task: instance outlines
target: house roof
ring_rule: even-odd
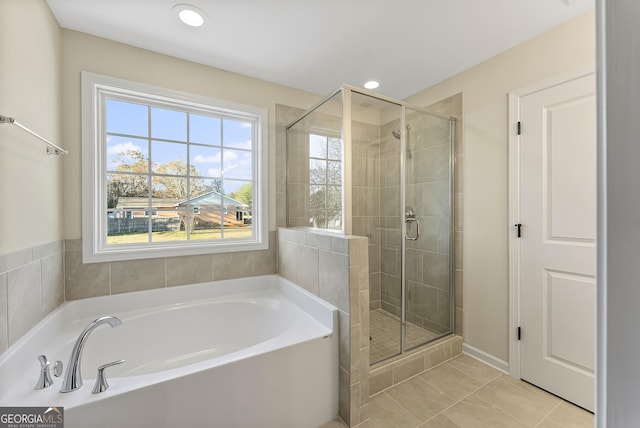
[[[118,200],[117,209],[136,208],[147,208],[149,204],[149,198],[145,197],[120,197]],[[151,198],[151,204],[152,208],[164,208],[175,207],[180,200],[175,198]]]
[[[224,200],[223,205],[226,206],[232,205],[238,207],[250,207],[244,203],[223,195],[216,191],[210,191],[189,200],[184,200],[175,204],[178,206],[182,206],[191,203],[191,205],[220,205],[220,197],[222,196]]]
[[[224,207],[232,205],[238,207],[248,208],[249,206],[242,202],[221,194],[215,191],[210,191],[189,200],[184,200],[173,198],[151,198],[151,204],[152,208],[172,208],[180,206],[184,206],[190,203],[193,205],[220,205],[220,198],[223,197],[224,201]],[[149,199],[145,197],[119,197],[116,209],[144,209],[148,207]]]

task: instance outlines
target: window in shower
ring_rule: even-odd
[[[261,109],[224,103],[220,101],[87,73],[83,75],[84,140],[83,199],[86,204],[83,221],[85,241],[89,241],[84,254],[87,261],[119,260],[266,248],[266,184],[263,158],[267,153],[264,139],[265,113]]]
[[[309,212],[310,216],[309,224],[313,227],[336,230],[342,230],[342,139],[325,135],[309,133]]]

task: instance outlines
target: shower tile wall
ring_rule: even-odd
[[[278,228],[278,273],[336,306],[339,310],[339,416],[352,427],[367,426],[369,401],[369,379],[368,375],[369,359],[369,319],[368,314],[369,304],[367,246],[366,239],[362,237],[318,232],[311,229]]]
[[[381,204],[380,179],[381,160],[380,155],[380,130],[378,126],[365,123],[352,121],[352,166],[353,170],[352,177],[352,208],[353,212],[352,223],[352,231],[354,235],[369,237],[368,247],[369,251],[369,269],[370,309],[377,309],[381,307],[381,285],[382,281],[381,268],[381,251],[382,225],[380,217]]]
[[[276,227],[287,227],[286,180],[286,171],[287,149],[286,145],[287,133],[286,126],[293,121],[300,117],[305,110],[294,107],[277,104],[276,107],[276,172]]]
[[[400,160],[401,148],[400,141],[393,136],[393,131],[399,129],[399,119],[380,126],[380,159],[381,171],[379,180],[380,198],[381,202],[380,211],[380,266],[381,288],[381,309],[386,311],[396,316],[400,316],[401,308],[401,268],[402,264],[401,253],[402,238],[401,221],[401,189]]]

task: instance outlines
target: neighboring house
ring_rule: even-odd
[[[108,209],[108,217],[112,218],[127,219],[149,217],[149,198],[143,197],[120,197],[116,209]],[[176,208],[176,204],[180,202],[180,199],[172,198],[151,198],[151,217],[156,218],[173,218],[177,217]]]
[[[115,219],[133,219],[146,218],[161,219],[180,218],[181,228],[185,227],[190,218],[192,229],[198,229],[219,227],[224,219],[224,226],[239,226],[250,223],[250,207],[246,204],[223,195],[215,191],[211,191],[189,200],[183,200],[172,198],[151,198],[151,207],[149,207],[149,199],[142,197],[120,197],[116,208],[108,210],[108,217]]]
[[[192,199],[182,201],[176,204],[177,213],[183,221],[186,221],[188,207],[191,206],[191,212],[192,228],[206,228],[219,226],[222,222],[220,218],[224,218],[224,226],[240,226],[248,223],[250,207],[244,203],[223,195],[215,191],[210,191]]]

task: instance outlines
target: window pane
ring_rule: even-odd
[[[196,193],[192,192],[192,197],[196,197],[200,194],[214,191],[220,194],[224,194],[223,183],[222,185],[222,180],[218,179],[202,179],[203,189],[200,193]]]
[[[309,134],[309,157],[321,158],[326,159],[327,157],[327,137],[313,134]]]
[[[326,211],[311,211],[310,226],[313,227],[322,228],[326,228]]]
[[[148,145],[147,140],[116,136],[107,136],[107,166],[107,170],[114,171],[129,171],[141,173],[148,173]]]
[[[342,185],[342,166],[341,162],[331,161],[327,161],[327,183],[331,184]]]
[[[186,162],[187,156],[187,146],[186,144],[152,141],[152,155],[151,153],[152,167],[153,171],[160,174],[164,174],[187,175],[187,166]]]
[[[326,186],[310,186],[309,190],[310,202],[310,210],[315,211],[320,210],[325,208],[326,200]]]
[[[190,184],[188,178],[184,176],[153,176],[154,193],[154,197],[166,198],[175,200],[175,202],[182,202],[188,200],[188,185]]]
[[[342,208],[342,196],[341,187],[335,186],[327,186],[327,209],[333,211],[340,211]]]
[[[146,176],[133,174],[107,174],[107,208],[119,208],[118,205],[123,203],[128,198],[143,198],[148,197],[148,181]]]
[[[251,122],[243,121],[239,121],[224,119],[224,139],[223,143],[225,147],[240,148],[250,150],[252,147],[252,126]]]
[[[338,161],[342,160],[342,143],[341,139],[335,138],[330,138],[328,144],[328,159],[334,160],[338,160]]]
[[[327,172],[326,168],[327,164],[326,160],[309,159],[309,180],[310,184],[326,184]]]
[[[224,178],[243,179],[252,179],[252,153],[247,151],[233,150],[224,149],[223,152],[223,164]]]
[[[221,151],[219,148],[199,146],[190,146],[190,155],[192,168],[194,175],[202,176],[217,177],[221,177]]]
[[[107,174],[107,243],[112,244],[123,244],[148,241],[148,222],[145,218],[149,209],[148,188],[147,177],[143,175],[127,174]]]
[[[220,146],[221,120],[222,119],[213,117],[194,114],[190,114],[189,118],[190,136],[189,134],[190,141],[195,143]]]
[[[219,187],[219,181],[207,180],[198,191],[193,192],[190,202],[193,217],[191,227],[191,239],[196,240],[221,239],[221,225],[222,211],[221,204],[222,196],[214,187]]]
[[[253,198],[253,183],[249,181],[237,180],[224,180],[224,221],[224,239],[249,238],[253,236],[252,220],[253,210],[252,212]]]
[[[187,239],[188,213],[180,204],[184,199],[171,197],[166,186],[158,182],[154,182],[151,205],[153,214],[151,219],[152,225],[152,242],[158,242],[181,241]]]
[[[331,211],[327,212],[327,223],[326,227],[329,229],[334,229],[338,230],[342,229],[342,216],[341,211]]]
[[[151,107],[151,125],[152,137],[161,139],[165,139],[181,141],[187,141],[187,114],[188,113],[154,107]]]
[[[148,106],[115,100],[111,99],[106,99],[106,132],[113,133],[125,134],[144,137],[148,136]]]

